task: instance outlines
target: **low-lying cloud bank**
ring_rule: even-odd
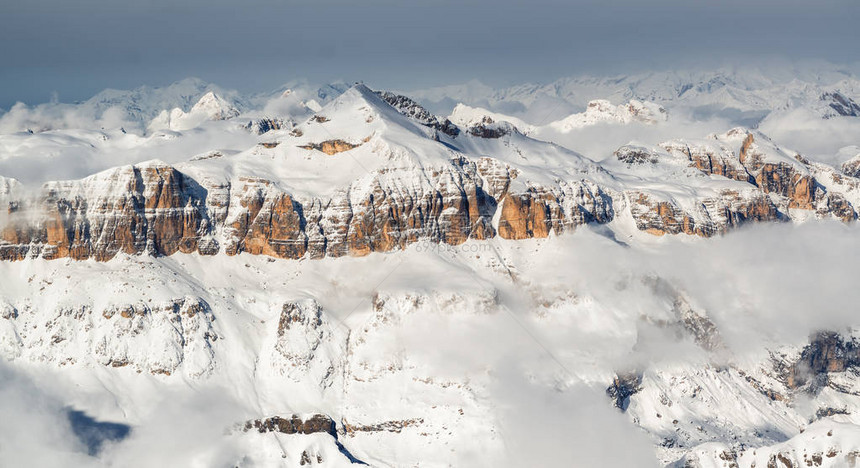
[[[789,112],[775,114],[768,117],[760,124],[759,129],[779,143],[797,151],[811,159],[829,164],[838,167],[849,158],[860,154],[860,150],[849,152],[844,151],[840,152],[843,148],[860,145],[860,118],[854,117],[837,117],[825,119],[805,109],[797,109]]]
[[[0,427],[0,466],[65,466],[77,468],[115,467],[188,466],[231,466],[243,457],[229,431],[245,414],[236,402],[220,390],[208,386],[195,390],[166,390],[158,395],[152,412],[131,426],[131,431],[123,424],[108,424],[100,422],[100,426],[111,426],[113,432],[97,434],[93,419],[79,411],[70,411],[69,404],[81,396],[63,373],[36,379],[0,360],[0,412],[3,416],[3,423]],[[100,399],[111,399],[106,389],[101,389]],[[48,380],[55,385],[47,386]]]
[[[626,247],[591,232],[583,232],[558,238],[558,246],[549,247],[551,256],[540,252],[539,258],[528,272],[522,272],[539,284],[567,284],[575,292],[591,296],[604,308],[623,314],[629,320],[669,307],[671,300],[653,289],[643,278],[662,278],[687,297],[694,306],[705,311],[716,324],[730,348],[741,353],[774,343],[794,343],[802,341],[811,333],[821,329],[840,329],[860,325],[855,309],[860,300],[860,288],[856,288],[856,278],[860,277],[860,252],[856,248],[860,230],[856,224],[847,225],[833,221],[812,221],[800,225],[786,224],[764,224],[746,227],[720,237],[704,240],[678,236],[659,239],[652,244]]]
[[[0,361],[0,412],[3,416],[3,421],[0,425],[0,466],[59,466],[92,467],[98,466],[93,458],[88,455],[86,445],[74,434],[65,406],[59,397],[48,390],[38,385],[25,374],[12,368]]]

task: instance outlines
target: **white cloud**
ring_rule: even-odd
[[[811,159],[827,163],[838,167],[845,159],[836,153],[845,146],[860,145],[860,118],[850,117],[836,117],[828,119],[824,119],[812,112],[805,109],[797,109],[789,112],[772,114],[761,123],[759,129],[780,144],[797,151]]]
[[[160,401],[152,412],[136,425],[127,439],[106,449],[100,460],[105,466],[129,468],[159,466],[194,467],[231,466],[241,458],[234,435],[231,439],[229,431],[242,421],[245,414],[235,400],[227,396],[223,390],[212,388],[204,388],[198,391],[167,391],[159,395]]]
[[[758,351],[773,343],[802,343],[810,333],[820,329],[840,329],[857,325],[853,304],[860,302],[860,290],[855,285],[855,279],[860,276],[860,255],[855,248],[859,226],[825,221],[812,221],[801,225],[783,224],[757,225],[741,229],[724,236],[705,240],[679,236],[658,239],[651,246],[624,247],[585,230],[573,235],[558,238],[559,246],[546,250],[527,273],[537,284],[566,284],[576,293],[591,296],[604,309],[621,315],[620,324],[635,322],[641,314],[666,314],[670,305],[668,299],[643,286],[641,278],[654,276],[666,279],[712,318],[731,347],[737,352]]]
[[[500,409],[499,419],[501,433],[506,445],[507,459],[501,461],[499,466],[539,466],[604,467],[609,468],[658,466],[653,449],[645,433],[631,424],[624,415],[609,404],[603,389],[581,385],[552,387],[529,380],[513,369],[503,369],[493,393],[494,400]]]
[[[58,466],[93,467],[98,466],[95,460],[87,455],[86,447],[74,435],[62,401],[46,389],[37,385],[24,374],[0,361],[0,413],[3,419],[0,429],[0,466]]]

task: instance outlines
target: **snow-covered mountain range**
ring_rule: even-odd
[[[195,80],[126,92],[106,91],[80,104],[17,105],[0,117],[0,365],[2,406],[25,429],[0,433],[45,463],[102,466],[853,466],[860,455],[860,325],[853,310],[860,299],[852,280],[860,270],[856,245],[860,182],[860,80],[835,69],[811,75],[748,72],[664,73],[612,78],[576,78],[497,90],[478,83],[405,93],[354,85],[294,83],[272,92],[246,96]],[[16,461],[0,444],[0,460]]]

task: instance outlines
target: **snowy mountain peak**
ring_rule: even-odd
[[[407,96],[401,95],[386,91],[378,91],[377,94],[390,105],[396,109],[403,115],[408,117],[427,127],[435,129],[452,137],[458,135],[460,131],[450,120],[441,118],[431,113],[425,108]]]
[[[148,132],[163,130],[181,131],[191,129],[206,121],[212,121],[225,120],[236,117],[241,113],[232,103],[210,90],[202,96],[187,113],[177,106],[170,111],[164,110],[150,122],[147,128]]]
[[[370,109],[376,109],[390,107],[371,90],[366,86],[362,84],[355,84],[321,108],[323,113],[334,113],[339,112],[344,109],[354,110],[363,107]]]
[[[481,124],[491,122],[508,122],[518,129],[522,133],[527,135],[533,131],[535,127],[516,117],[490,111],[486,109],[478,107],[472,107],[462,103],[458,103],[453,110],[449,119],[456,124],[466,128]]]
[[[211,120],[225,120],[239,115],[239,110],[231,103],[214,92],[210,91],[201,97],[191,109],[189,113],[203,113]]]
[[[320,109],[306,124],[307,130],[314,132],[314,128],[319,128],[330,137],[337,138],[347,134],[352,138],[365,138],[371,134],[386,131],[393,136],[399,129],[425,137],[429,133],[426,127],[441,124],[425,110],[407,98],[387,93],[378,93],[359,83],[350,88]]]
[[[669,117],[666,109],[657,104],[634,99],[620,105],[613,105],[608,99],[590,100],[585,111],[548,124],[560,131],[565,132],[601,123],[627,124],[633,122],[648,124],[655,124],[666,121]]]
[[[824,118],[841,117],[860,117],[860,105],[849,97],[838,91],[830,91],[821,95],[820,100],[827,105],[829,109],[823,113]]]

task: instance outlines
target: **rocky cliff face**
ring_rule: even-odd
[[[632,213],[638,229],[657,236],[680,233],[708,237],[725,232],[748,222],[774,221],[781,218],[777,208],[769,198],[760,193],[755,192],[743,194],[728,190],[716,196],[704,199],[693,210],[681,208],[673,201],[661,201],[652,199],[649,195],[641,192],[628,192]]]
[[[857,216],[853,203],[860,201],[860,181],[851,175],[786,152],[762,135],[739,128],[698,142],[676,140],[654,147],[623,146],[615,155],[631,174],[620,178],[610,170],[551,144],[529,139],[507,122],[483,121],[461,132],[449,131],[453,124],[439,119],[408,98],[389,93],[376,94],[360,85],[279,140],[236,156],[196,159],[177,167],[158,162],[116,168],[81,180],[46,183],[34,193],[25,191],[6,178],[0,188],[0,201],[5,209],[0,222],[0,260],[18,260],[29,257],[109,260],[119,253],[161,255],[197,252],[204,255],[246,253],[284,258],[358,256],[404,248],[418,240],[457,245],[469,240],[541,238],[570,231],[583,224],[610,223],[628,212],[639,230],[655,235],[674,234],[713,236],[749,222],[764,222],[814,216],[853,221]],[[387,159],[362,173],[323,194],[294,191],[275,174],[278,165],[262,166],[265,157],[274,160],[279,154],[288,169],[300,159],[337,158],[337,165],[352,164],[357,155]],[[555,162],[569,165],[550,177],[534,171],[552,171]],[[212,176],[227,164],[238,164],[224,176]],[[556,155],[562,159],[529,161],[534,156]],[[253,175],[241,173],[251,167],[270,167]],[[319,177],[320,168],[303,177]]]
[[[498,226],[499,235],[506,239],[545,238],[551,233],[559,234],[583,224],[608,222],[614,218],[613,200],[610,195],[597,185],[584,182],[564,184],[554,191],[532,188],[520,194],[506,194],[502,201],[501,211]]]
[[[222,250],[230,256],[242,252],[283,258],[361,256],[371,252],[396,250],[421,240],[458,245],[469,239],[484,240],[499,235],[506,239],[542,237],[591,222],[609,222],[614,216],[612,199],[602,187],[588,182],[567,183],[551,189],[537,188],[514,194],[509,188],[515,174],[498,161],[486,160],[475,163],[464,158],[453,160],[450,166],[420,171],[426,183],[411,192],[389,182],[391,172],[413,172],[397,169],[376,175],[371,181],[370,190],[347,189],[330,198],[299,201],[267,179],[241,177],[236,184],[210,185],[205,188],[173,167],[157,163],[123,168],[80,181],[46,185],[36,199],[8,202],[9,220],[1,232],[0,259],[15,260],[30,257],[110,260],[118,253],[171,255],[177,252],[211,255]],[[497,228],[492,219],[497,210],[501,211]]]
[[[76,259],[94,258],[101,261],[108,260],[120,252],[132,254],[145,252],[171,255],[179,251],[187,253],[197,251],[200,234],[208,229],[208,213],[205,207],[206,193],[197,183],[170,166],[159,164],[132,166],[115,169],[77,182],[60,182],[46,184],[35,198],[7,201],[8,217],[0,235],[4,242],[0,255],[3,259],[19,259],[28,254],[50,259],[64,257]]]
[[[449,167],[423,172],[428,184],[412,192],[402,192],[401,187],[390,185],[382,175],[373,179],[369,192],[348,189],[329,199],[313,199],[300,202],[268,180],[257,178],[241,178],[236,182],[203,188],[194,180],[170,166],[159,164],[125,167],[80,181],[46,185],[36,199],[7,201],[8,219],[1,232],[0,259],[15,260],[30,257],[109,260],[118,253],[171,255],[176,252],[210,254],[223,250],[230,255],[245,252],[284,258],[360,255],[404,247],[421,239],[458,245],[470,238],[485,239],[496,235],[490,221],[498,202],[483,190],[484,182],[475,163],[459,159]],[[488,174],[506,196],[509,174]]]
[[[376,251],[391,251],[421,240],[459,245],[469,239],[523,239],[563,233],[583,224],[612,222],[616,215],[616,205],[628,206],[638,229],[656,235],[680,233],[710,237],[748,222],[786,219],[788,209],[813,210],[848,221],[857,217],[852,205],[839,194],[826,195],[811,175],[802,175],[785,165],[764,164],[755,176],[756,186],[744,191],[724,190],[714,196],[701,199],[690,209],[671,199],[663,200],[648,192],[631,190],[620,195],[591,181],[564,182],[554,187],[535,186],[519,193],[509,189],[516,173],[492,158],[475,163],[465,158],[453,161],[450,166],[421,171],[427,186],[404,192],[402,187],[387,183],[388,177],[374,176],[369,192],[347,189],[328,199],[298,200],[266,179],[241,177],[234,183],[204,186],[172,166],[157,164],[124,167],[80,181],[46,184],[36,198],[6,199],[7,218],[0,232],[0,259],[19,260],[28,257],[110,260],[118,253],[171,255],[177,252],[211,255],[223,250],[230,256],[241,252],[285,258],[363,255]],[[767,194],[779,194],[777,202]],[[498,210],[496,225],[492,219]]]
[[[697,197],[692,204],[689,199],[679,199],[630,189],[625,193],[638,229],[657,235],[681,233],[708,236],[722,233],[751,221],[778,221],[806,217],[804,210],[817,217],[833,217],[848,223],[856,219],[857,213],[851,201],[859,194],[856,178],[849,175],[850,171],[843,168],[842,175],[831,167],[811,162],[796,154],[790,155],[766,138],[743,129],[734,129],[722,135],[711,135],[708,140],[698,142],[672,141],[664,143],[657,148],[626,146],[616,151],[615,158],[631,167],[646,165],[685,165],[709,176],[713,182],[726,178],[743,183],[718,190],[713,195]]]
[[[315,414],[307,418],[303,418],[297,415],[292,415],[288,417],[273,416],[268,418],[249,421],[246,422],[243,428],[246,431],[256,430],[261,433],[274,432],[285,434],[302,434],[325,433],[334,436],[336,435],[334,421],[328,416],[321,414]]]
[[[804,347],[798,359],[790,365],[784,377],[788,387],[792,389],[808,387],[814,390],[827,385],[830,373],[841,373],[860,366],[860,348],[853,339],[844,339],[840,334],[833,332],[821,332],[811,337],[809,345]]]
[[[691,166],[707,174],[717,175],[740,181],[753,183],[755,179],[749,174],[743,164],[730,148],[715,141],[708,144],[692,144],[682,141],[671,141],[663,144],[662,148],[669,152],[689,159]]]

